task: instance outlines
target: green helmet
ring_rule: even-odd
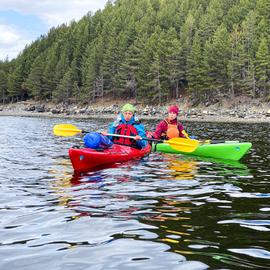
[[[124,112],[129,111],[133,113],[134,115],[135,111],[135,107],[132,105],[128,103],[123,106],[121,111]]]

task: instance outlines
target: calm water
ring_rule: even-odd
[[[68,122],[89,130],[101,130],[108,125],[104,122],[87,121],[14,117],[0,117],[1,124],[0,135],[0,269],[73,269],[196,269],[270,269],[270,146],[270,124],[252,125],[196,123],[186,123],[187,130],[201,139],[209,138],[248,141],[253,142],[253,148],[241,162],[224,162],[217,160],[204,160],[173,155],[153,153],[142,161],[134,161],[115,167],[96,171],[80,176],[73,176],[73,170],[67,155],[68,148],[81,142],[80,137],[65,138],[52,136],[52,129],[55,124]],[[150,122],[145,124],[150,129],[155,124]]]

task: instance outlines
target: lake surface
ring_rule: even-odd
[[[74,270],[87,269],[245,269],[270,269],[270,134],[270,124],[248,124],[184,123],[189,133],[195,135],[200,139],[221,139],[247,141],[254,143],[251,151],[239,162],[229,162],[218,160],[201,159],[169,154],[154,153],[140,161],[134,161],[74,177],[72,167],[68,157],[68,148],[82,143],[80,136],[70,138],[54,137],[52,133],[53,125],[61,123],[71,123],[88,130],[104,130],[107,126],[107,122],[39,118],[13,117],[0,117],[1,124],[0,137],[0,269],[70,269]],[[155,122],[145,122],[148,130],[154,128]]]

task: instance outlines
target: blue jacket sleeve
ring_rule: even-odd
[[[110,134],[114,134],[115,133],[115,129],[116,129],[114,126],[114,122],[113,122],[109,125],[107,133],[108,132]],[[108,137],[112,142],[113,138],[112,136],[108,136]]]
[[[146,137],[146,133],[145,128],[143,124],[138,124],[133,126],[135,127],[137,131],[139,136],[144,137]],[[143,148],[146,147],[146,146],[148,142],[145,140],[138,140],[137,143],[137,145]]]

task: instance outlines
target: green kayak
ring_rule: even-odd
[[[170,145],[165,143],[152,144],[152,150],[155,151],[167,153],[181,154],[198,156],[205,157],[225,159],[234,160],[240,160],[248,151],[251,147],[253,145],[249,142],[227,141],[229,142],[217,143],[201,143],[193,152],[189,153],[182,151],[180,151],[174,148]]]

